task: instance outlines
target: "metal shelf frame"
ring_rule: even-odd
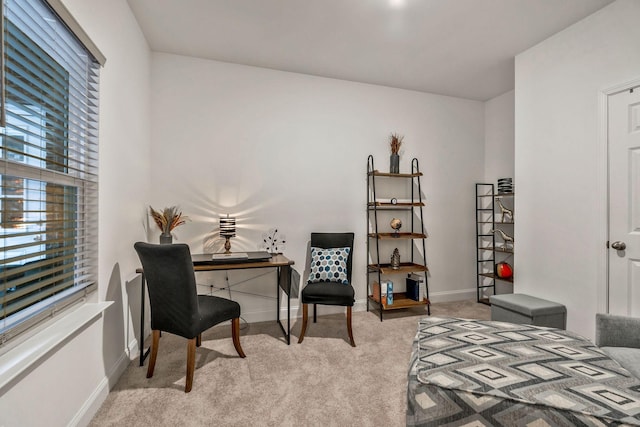
[[[498,277],[496,273],[496,254],[500,255],[501,260],[514,255],[514,249],[506,246],[501,247],[496,244],[495,232],[487,234],[488,225],[493,230],[502,226],[515,225],[512,217],[510,221],[496,221],[496,200],[506,197],[514,197],[514,193],[506,193],[496,194],[494,184],[490,183],[475,183],[476,203],[475,210],[476,232],[477,276],[477,302],[490,305],[489,298],[482,295],[489,288],[492,294],[496,295],[496,280],[513,283],[513,277],[505,278]],[[490,252],[490,257],[486,256]]]
[[[425,205],[423,199],[420,179],[422,175],[419,169],[419,163],[417,158],[413,158],[411,162],[411,173],[399,174],[384,173],[375,169],[373,156],[369,155],[367,165],[367,263],[367,278],[366,282],[367,290],[367,312],[371,309],[372,305],[379,310],[380,321],[383,321],[385,311],[418,306],[427,305],[427,312],[430,316],[430,310],[426,248],[423,209]],[[414,301],[407,298],[404,292],[394,292],[394,304],[388,305],[382,302],[382,286],[378,286],[377,295],[373,294],[371,275],[376,279],[378,284],[382,284],[382,274],[401,274],[403,273],[420,273],[424,275],[425,297],[424,301]],[[411,180],[411,201],[398,203],[384,202],[377,199],[376,190],[376,179],[400,179]],[[389,263],[380,263],[380,240],[411,240],[411,262],[402,262],[399,269],[392,269]],[[380,232],[378,228],[378,212],[383,211],[397,211],[410,211],[410,232],[396,233]],[[413,240],[420,240],[422,247],[422,256],[417,252]]]

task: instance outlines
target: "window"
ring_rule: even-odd
[[[0,345],[41,320],[50,317],[63,307],[79,300],[96,287],[97,273],[97,224],[98,170],[97,122],[99,58],[79,40],[87,37],[79,29],[81,36],[71,32],[77,25],[57,0],[1,0],[3,4],[3,56],[0,101],[0,165],[0,240],[2,247],[0,254]],[[64,23],[58,14],[61,9],[67,19]]]

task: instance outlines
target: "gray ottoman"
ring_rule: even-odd
[[[564,305],[524,294],[504,294],[490,296],[491,310],[491,320],[532,325],[551,327],[562,329],[566,329],[566,308]]]

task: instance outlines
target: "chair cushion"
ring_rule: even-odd
[[[635,348],[617,347],[601,347],[602,350],[613,359],[617,361],[620,365],[629,371],[633,375],[640,379],[640,349]]]
[[[354,298],[354,288],[349,284],[345,285],[341,283],[331,282],[320,282],[318,283],[310,283],[305,286],[301,293],[301,298],[303,304],[308,304],[336,305],[341,306],[353,306],[355,301]]]
[[[341,283],[345,285],[349,284],[347,273],[347,262],[350,251],[350,247],[330,248],[311,247],[311,253],[310,274],[307,283],[334,282]]]
[[[198,295],[199,314],[200,314],[198,327],[197,328],[198,334],[219,323],[235,318],[240,317],[240,306],[237,302],[224,298],[206,295]]]

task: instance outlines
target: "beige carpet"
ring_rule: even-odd
[[[296,343],[302,322],[297,318],[292,327],[292,343],[288,347],[275,321],[242,325],[241,344],[247,356],[244,360],[237,356],[230,337],[230,324],[220,325],[203,334],[202,346],[197,350],[193,391],[184,394],[186,354],[186,340],[166,333],[161,339],[154,377],[146,380],[146,366],[139,368],[137,359],[132,362],[111,392],[90,425],[95,426],[323,426],[405,426],[406,379],[412,341],[417,329],[417,321],[427,314],[419,309],[390,312],[382,323],[375,312],[353,312],[353,329],[357,348],[349,346],[344,315],[319,316],[317,324],[310,322],[303,344]],[[490,307],[472,301],[432,304],[431,315],[483,319],[490,319]]]

